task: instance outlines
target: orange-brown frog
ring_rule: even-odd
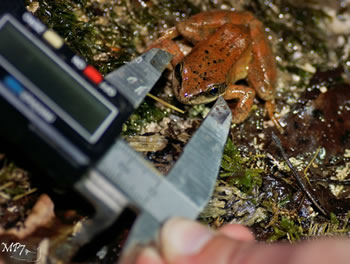
[[[175,55],[172,63],[174,67],[173,74],[173,88],[176,99],[185,104],[197,104],[211,102],[221,95],[227,100],[235,99],[239,101],[232,110],[233,116],[233,123],[240,123],[248,117],[256,92],[261,99],[266,100],[266,108],[271,119],[277,124],[273,115],[274,109],[274,94],[276,79],[276,66],[275,59],[268,42],[262,23],[249,12],[219,11],[210,11],[197,14],[179,23],[164,36],[150,46],[161,48]],[[188,55],[184,57],[178,46],[170,39],[180,35],[195,45]],[[235,84],[238,80],[246,79],[249,86]]]

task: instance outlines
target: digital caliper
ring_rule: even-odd
[[[75,239],[76,243],[83,244],[115,221],[122,210],[130,204],[139,208],[141,212],[129,237],[129,244],[147,242],[153,238],[162,222],[173,216],[182,216],[194,219],[209,200],[219,168],[223,149],[228,133],[231,121],[231,112],[223,99],[219,98],[209,114],[186,147],[183,154],[165,179],[141,156],[129,147],[127,143],[118,137],[123,123],[138,106],[159,78],[172,56],[164,51],[153,49],[103,78],[99,72],[66,47],[63,39],[30,13],[18,7],[18,2],[10,0],[4,2],[0,8],[0,106],[2,127],[0,133],[3,138],[25,151],[31,159],[47,172],[58,185],[75,189],[92,203],[97,211],[95,217],[86,223],[83,230]]]

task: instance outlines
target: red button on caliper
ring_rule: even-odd
[[[83,71],[84,74],[92,81],[96,84],[98,84],[103,81],[103,77],[99,71],[92,66],[90,65],[88,65]]]

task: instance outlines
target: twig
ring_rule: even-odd
[[[272,132],[272,138],[274,142],[279,149],[281,153],[283,158],[291,170],[296,180],[300,187],[305,193],[312,202],[320,212],[326,216],[328,216],[328,214],[325,209],[323,209],[321,205],[318,202],[315,196],[307,186],[299,174],[290,161],[282,146],[280,139]]]
[[[320,151],[321,147],[317,147],[319,148],[317,149],[315,154],[309,163],[306,167],[304,171],[304,176],[308,182],[311,187],[311,185],[310,181],[307,175],[307,171],[310,167],[318,155]]]
[[[16,195],[13,199],[13,201],[16,201],[24,197],[33,193],[37,191],[37,188],[34,188],[22,194]]]
[[[172,105],[157,97],[149,93],[146,95],[158,102],[169,108],[178,112],[182,114],[183,114],[186,112]]]
[[[321,178],[314,178],[310,180],[313,182],[325,182],[329,184],[347,185],[350,185],[350,180],[346,180],[340,181],[342,180],[336,180]]]
[[[12,182],[8,182],[0,186],[0,191],[9,187],[15,183],[11,181]]]

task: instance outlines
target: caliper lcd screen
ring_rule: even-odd
[[[63,119],[78,132],[93,135],[97,130],[106,125],[106,119],[111,119],[115,110],[110,104],[102,103],[106,100],[92,91],[91,87],[90,91],[80,83],[90,84],[84,80],[79,82],[59,66],[45,53],[28,39],[11,23],[5,23],[0,30],[0,54],[21,73],[34,84],[40,91],[31,91],[35,94],[50,107],[53,108],[54,112]],[[40,97],[48,97],[50,100],[46,100]],[[57,56],[54,53],[51,57]]]

